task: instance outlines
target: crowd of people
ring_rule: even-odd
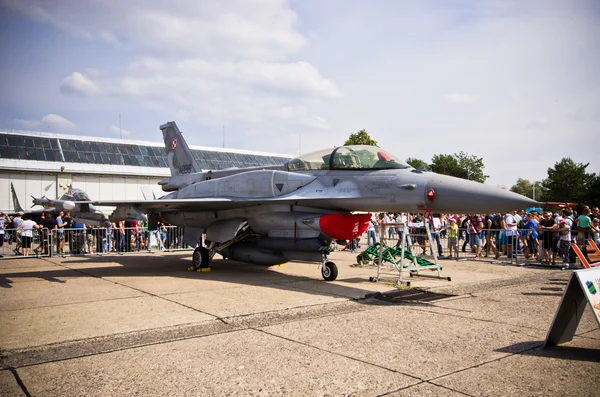
[[[567,207],[556,212],[548,211],[544,212],[532,210],[528,212],[521,210],[500,214],[433,214],[429,216],[422,214],[392,213],[381,213],[373,215],[366,231],[366,239],[369,246],[374,245],[382,236],[389,240],[397,240],[396,246],[400,247],[404,238],[409,245],[422,249],[422,254],[426,253],[428,236],[424,224],[428,224],[431,237],[431,246],[435,246],[439,257],[458,258],[459,254],[460,240],[463,240],[461,251],[465,253],[468,245],[475,259],[492,256],[496,259],[503,255],[512,258],[519,254],[524,255],[525,259],[539,261],[543,263],[556,264],[559,259],[565,264],[575,263],[575,255],[570,245],[574,241],[581,247],[590,239],[600,246],[600,216],[598,207],[584,206],[580,215]],[[358,248],[358,241],[351,241],[347,248],[353,250]],[[442,239],[446,239],[447,252],[442,245]]]
[[[389,240],[396,240],[395,246],[400,247],[403,241],[422,250],[422,254],[426,254],[429,238],[426,232],[425,221],[429,227],[431,239],[430,246],[435,246],[439,257],[458,258],[460,250],[465,253],[468,246],[475,259],[492,256],[497,259],[504,254],[510,259],[521,253],[526,259],[555,264],[559,259],[566,264],[575,262],[575,255],[569,244],[576,242],[581,248],[589,238],[600,246],[600,216],[598,207],[590,208],[584,205],[580,215],[566,207],[558,212],[514,211],[503,214],[433,214],[381,213],[373,215],[366,231],[367,245],[372,246],[383,236]],[[185,248],[182,229],[159,222],[157,229],[149,230],[147,222],[125,221],[114,223],[107,227],[97,227],[84,224],[72,218],[70,212],[60,211],[55,217],[45,211],[36,223],[28,213],[18,213],[12,218],[0,211],[0,253],[5,242],[15,243],[14,254],[27,256],[31,253],[48,255],[54,247],[54,252],[62,255],[65,251],[65,244],[69,244],[69,252],[74,254],[117,253],[149,250],[152,245],[159,250]],[[359,248],[360,240],[356,239],[349,242],[346,248],[353,251]],[[39,233],[38,246],[33,248],[35,233]],[[443,246],[442,239],[446,240],[446,251]],[[7,238],[6,231],[12,231]]]
[[[65,254],[65,246],[68,245],[68,252],[72,254],[84,254],[119,253],[149,250],[152,245],[160,250],[184,248],[183,235],[183,229],[159,222],[156,230],[149,230],[147,222],[129,221],[114,222],[106,227],[94,226],[80,222],[72,217],[70,211],[61,211],[54,216],[48,212],[43,212],[37,221],[32,220],[32,214],[20,212],[11,218],[6,214],[0,212],[0,252],[2,252],[5,240],[9,244],[15,244],[13,251],[15,255],[47,255],[51,253]]]

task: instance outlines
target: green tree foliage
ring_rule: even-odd
[[[424,161],[420,159],[410,157],[406,159],[407,164],[411,166],[416,169],[428,170],[429,171],[431,170],[431,166]]]
[[[591,173],[593,174],[588,174],[586,181],[585,187],[586,191],[585,200],[585,204],[592,206],[600,206],[600,175],[595,173]]]
[[[363,145],[378,146],[377,141],[373,140],[365,129],[363,129],[353,134],[350,134],[349,138],[344,144],[344,146],[351,145]]]
[[[484,166],[483,159],[466,153],[462,151],[457,154],[451,155],[448,154],[434,155],[432,159],[431,170],[438,173],[479,182],[483,183],[489,177],[483,173]]]
[[[529,197],[530,199],[541,200],[543,194],[542,189],[540,182],[532,182],[528,179],[520,178],[517,179],[517,183],[513,185],[510,189],[511,192],[514,192],[526,197]],[[535,183],[535,197],[533,197],[533,189],[534,183]]]
[[[547,201],[583,203],[589,198],[586,187],[590,187],[595,186],[595,174],[587,174],[585,171],[589,164],[575,163],[571,158],[564,158],[555,164],[553,168],[548,168],[548,177],[542,181],[542,187],[544,191],[543,199]]]

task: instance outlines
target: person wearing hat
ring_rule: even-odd
[[[458,246],[458,233],[459,229],[457,223],[456,218],[452,217],[449,220],[449,224],[442,229],[447,231],[447,237],[449,254],[448,257],[450,258],[455,257],[457,260],[459,255]],[[453,253],[454,250],[454,255]]]

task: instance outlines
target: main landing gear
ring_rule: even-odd
[[[206,247],[197,247],[193,253],[192,260],[193,270],[209,269],[210,258],[209,251]]]

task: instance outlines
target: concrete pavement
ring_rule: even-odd
[[[571,272],[567,271],[506,266],[482,262],[442,261],[445,275],[451,276],[453,281],[425,278],[410,278],[412,286],[453,296],[427,303],[392,303],[364,296],[393,289],[389,284],[368,282],[376,273],[375,267],[355,265],[355,254],[337,251],[330,256],[339,266],[339,277],[334,283],[323,282],[317,264],[289,263],[280,267],[265,268],[217,259],[210,273],[187,272],[191,253],[134,254],[130,256],[13,259],[0,262],[0,396],[131,395],[382,395],[407,396],[512,395],[598,395],[600,388],[600,332],[589,308],[585,311],[574,341],[545,351],[541,347]]]

